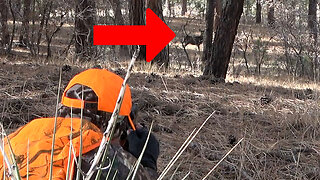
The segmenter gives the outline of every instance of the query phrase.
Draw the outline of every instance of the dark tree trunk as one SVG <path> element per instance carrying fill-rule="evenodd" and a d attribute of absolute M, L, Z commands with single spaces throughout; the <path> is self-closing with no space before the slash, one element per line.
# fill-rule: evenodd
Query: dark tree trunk
<path fill-rule="evenodd" d="M 256 0 L 256 23 L 259 24 L 261 23 L 261 13 L 262 9 L 261 2 L 260 0 Z"/>
<path fill-rule="evenodd" d="M 222 14 L 223 4 L 223 0 L 215 0 L 215 7 L 216 11 L 214 23 L 214 31 L 216 31 L 220 21 L 220 18 Z"/>
<path fill-rule="evenodd" d="M 4 46 L 8 45 L 10 41 L 10 36 L 9 34 L 7 22 L 8 18 L 8 6 L 6 0 L 0 0 L 0 17 L 1 17 L 0 21 L 1 25 L 2 43 Z"/>
<path fill-rule="evenodd" d="M 75 51 L 78 58 L 82 60 L 90 60 L 94 54 L 95 49 L 93 45 L 93 26 L 95 23 L 95 4 L 94 0 L 77 0 L 76 3 L 76 9 L 75 30 Z"/>
<path fill-rule="evenodd" d="M 312 35 L 314 39 L 317 39 L 317 32 L 318 34 L 317 25 L 317 21 L 316 17 L 317 13 L 317 0 L 309 0 L 308 17 L 308 26 Z"/>
<path fill-rule="evenodd" d="M 111 4 L 112 4 L 113 10 L 115 13 L 115 21 L 116 25 L 123 25 L 125 24 L 123 16 L 121 10 L 122 9 L 121 4 L 119 0 L 110 0 Z"/>
<path fill-rule="evenodd" d="M 251 0 L 245 0 L 244 11 L 244 17 L 242 18 L 243 22 L 243 24 L 246 24 L 250 18 L 251 4 Z"/>
<path fill-rule="evenodd" d="M 234 41 L 237 31 L 240 18 L 243 11 L 244 0 L 227 0 L 226 4 L 223 9 L 222 16 L 220 20 L 218 28 L 214 38 L 212 56 L 210 60 L 208 61 L 204 71 L 204 75 L 208 75 L 224 79 L 226 78 L 228 67 L 230 60 L 232 49 Z"/>
<path fill-rule="evenodd" d="M 13 42 L 14 36 L 15 38 L 16 26 L 16 18 L 15 13 L 13 9 L 12 1 L 10 0 L 8 0 L 9 6 L 10 11 L 13 22 L 12 26 L 12 30 L 9 44 L 7 49 L 7 53 L 10 53 L 12 48 Z"/>
<path fill-rule="evenodd" d="M 172 11 L 171 5 L 172 7 L 170 0 L 166 0 L 167 12 L 168 12 L 167 16 L 170 17 L 171 17 L 172 13 L 171 11 Z"/>
<path fill-rule="evenodd" d="M 29 46 L 29 24 L 31 8 L 31 0 L 23 0 L 23 13 L 22 28 L 20 34 L 19 40 L 21 44 L 23 44 L 27 46 Z"/>
<path fill-rule="evenodd" d="M 144 1 L 146 0 L 130 0 L 129 3 L 129 9 L 130 25 L 145 25 L 145 5 Z M 141 60 L 145 60 L 146 58 L 146 46 L 141 46 L 139 56 L 138 54 L 138 59 Z M 133 50 L 131 53 L 133 54 Z"/>
<path fill-rule="evenodd" d="M 181 4 L 182 2 L 181 7 L 182 5 L 181 15 L 184 16 L 186 14 L 187 10 L 187 0 L 181 0 Z"/>
<path fill-rule="evenodd" d="M 168 68 L 169 64 L 169 46 L 166 46 L 154 59 L 152 62 L 157 62 L 158 65 L 164 65 L 164 67 Z M 148 3 L 148 8 L 149 8 L 161 19 L 165 22 L 163 17 L 162 4 L 162 0 L 149 0 Z"/>
<path fill-rule="evenodd" d="M 271 6 L 270 4 L 267 17 L 268 21 L 268 25 L 269 23 L 270 27 L 274 27 L 275 23 L 275 18 L 274 14 L 275 10 L 274 6 L 274 2 L 271 2 Z"/>
<path fill-rule="evenodd" d="M 110 0 L 111 4 L 112 2 L 113 9 L 115 13 L 115 21 L 116 25 L 124 25 L 125 23 L 121 10 L 122 9 L 121 4 L 119 0 Z M 120 53 L 119 51 L 120 56 L 129 56 L 129 50 L 128 46 L 122 45 L 120 47 Z"/>
<path fill-rule="evenodd" d="M 314 54 L 313 61 L 311 64 L 312 72 L 311 70 L 311 75 L 314 79 L 315 81 L 318 77 L 317 68 L 318 70 L 318 52 L 317 48 L 318 46 L 318 42 L 317 37 L 318 39 L 317 19 L 317 0 L 309 0 L 308 15 L 308 27 L 310 31 L 310 34 L 314 41 L 313 42 L 313 48 Z"/>
<path fill-rule="evenodd" d="M 41 9 L 41 16 L 40 23 L 38 31 L 37 40 L 36 47 L 37 45 L 37 52 L 35 53 L 39 54 L 40 52 L 40 46 L 42 35 L 42 31 L 43 31 L 46 20 L 46 16 L 48 19 L 49 17 L 47 17 L 47 13 L 49 7 L 49 3 L 43 4 L 43 8 L 42 6 L 43 9 Z"/>
<path fill-rule="evenodd" d="M 204 36 L 203 51 L 202 58 L 202 62 L 206 62 L 211 56 L 212 46 L 213 30 L 214 18 L 214 8 L 215 0 L 207 0 L 206 18 L 206 27 Z"/>

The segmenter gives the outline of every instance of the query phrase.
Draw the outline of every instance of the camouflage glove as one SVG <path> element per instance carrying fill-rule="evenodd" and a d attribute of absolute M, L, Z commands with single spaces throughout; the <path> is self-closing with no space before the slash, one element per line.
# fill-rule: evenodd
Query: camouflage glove
<path fill-rule="evenodd" d="M 137 158 L 138 158 L 141 153 L 146 140 L 148 135 L 148 129 L 145 127 L 141 128 L 140 128 L 135 131 L 130 132 L 127 139 L 128 143 L 128 150 L 131 154 Z M 158 141 L 153 134 L 151 134 L 146 148 L 142 158 L 141 163 L 144 167 L 148 167 L 157 170 L 157 159 L 159 155 L 159 143 Z"/>

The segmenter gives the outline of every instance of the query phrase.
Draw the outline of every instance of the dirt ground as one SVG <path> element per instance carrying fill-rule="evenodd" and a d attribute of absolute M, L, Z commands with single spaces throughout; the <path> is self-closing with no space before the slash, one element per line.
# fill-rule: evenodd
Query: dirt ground
<path fill-rule="evenodd" d="M 154 121 L 154 132 L 160 142 L 161 153 L 158 162 L 158 168 L 160 173 L 194 128 L 198 128 L 209 115 L 214 112 L 213 116 L 207 123 L 182 155 L 167 177 L 169 179 L 171 175 L 175 174 L 173 179 L 180 179 L 190 172 L 188 179 L 199 179 L 209 172 L 210 170 L 237 141 L 244 137 L 244 140 L 211 175 L 209 179 L 320 179 L 320 112 L 318 92 L 311 89 L 289 89 L 281 87 L 261 86 L 237 81 L 221 83 L 201 77 L 161 74 L 134 71 L 129 81 L 134 102 L 138 104 L 140 111 L 137 121 L 149 125 Z M 0 98 L 1 120 L 7 129 L 11 131 L 35 118 L 53 116 L 55 108 L 59 77 L 59 67 L 55 65 L 48 65 L 13 61 L 5 57 L 0 57 Z M 84 69 L 73 65 L 69 71 L 63 71 L 61 92 L 75 74 Z M 125 69 L 112 69 L 124 78 Z"/>

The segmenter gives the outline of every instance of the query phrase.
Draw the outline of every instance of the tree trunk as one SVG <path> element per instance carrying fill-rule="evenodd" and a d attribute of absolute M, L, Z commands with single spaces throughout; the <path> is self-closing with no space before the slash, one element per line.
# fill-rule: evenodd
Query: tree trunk
<path fill-rule="evenodd" d="M 308 15 L 308 26 L 312 35 L 314 39 L 317 39 L 317 21 L 316 17 L 317 13 L 317 0 L 309 0 Z"/>
<path fill-rule="evenodd" d="M 172 13 L 170 12 L 172 11 L 171 4 L 170 0 L 166 0 L 165 2 L 167 14 L 166 15 L 167 17 L 171 17 Z"/>
<path fill-rule="evenodd" d="M 29 46 L 29 24 L 31 8 L 30 9 L 31 4 L 31 0 L 23 0 L 23 13 L 22 28 L 21 30 L 19 39 L 20 43 L 24 45 Z"/>
<path fill-rule="evenodd" d="M 181 0 L 181 4 L 182 2 L 181 7 L 182 5 L 181 15 L 184 16 L 186 14 L 187 10 L 187 0 Z"/>
<path fill-rule="evenodd" d="M 243 24 L 246 24 L 250 18 L 251 4 L 251 0 L 245 0 L 244 11 L 244 17 L 242 18 L 243 22 Z"/>
<path fill-rule="evenodd" d="M 49 7 L 49 3 L 45 3 L 41 6 L 43 6 L 41 10 L 40 16 L 41 14 L 41 19 L 39 20 L 40 22 L 37 36 L 37 40 L 36 47 L 37 45 L 37 50 L 36 54 L 39 54 L 40 52 L 40 46 L 42 35 L 42 31 L 43 31 L 46 20 L 47 12 Z"/>
<path fill-rule="evenodd" d="M 13 9 L 12 1 L 10 0 L 8 0 L 9 6 L 10 11 L 13 22 L 12 26 L 12 30 L 9 44 L 7 49 L 7 53 L 10 53 L 12 49 L 13 42 L 14 36 L 15 38 L 16 26 L 16 18 L 15 13 Z"/>
<path fill-rule="evenodd" d="M 220 18 L 222 14 L 223 4 L 223 0 L 215 0 L 215 4 L 216 14 L 214 20 L 215 18 L 214 25 L 214 31 L 216 31 L 220 21 Z"/>
<path fill-rule="evenodd" d="M 202 62 L 206 62 L 211 56 L 212 46 L 213 30 L 214 18 L 214 10 L 215 0 L 207 0 L 206 18 L 206 27 L 204 36 L 203 51 L 202 58 Z"/>
<path fill-rule="evenodd" d="M 256 23 L 259 24 L 261 23 L 261 13 L 262 9 L 261 2 L 260 0 L 256 0 Z"/>
<path fill-rule="evenodd" d="M 94 0 L 77 0 L 76 3 L 76 8 L 75 29 L 75 50 L 77 57 L 81 60 L 91 60 L 93 53 L 94 55 L 93 36 L 93 26 L 95 23 L 95 4 Z"/>
<path fill-rule="evenodd" d="M 129 3 L 129 9 L 130 25 L 145 25 L 145 5 L 144 0 L 130 0 Z M 146 60 L 146 46 L 141 46 L 139 56 L 138 54 L 138 59 L 141 60 Z M 131 54 L 133 54 L 133 51 L 131 51 Z"/>
<path fill-rule="evenodd" d="M 240 18 L 243 11 L 244 0 L 227 0 L 225 5 L 223 9 L 222 16 L 219 23 L 216 34 L 214 39 L 212 56 L 208 62 L 207 60 L 207 65 L 204 71 L 204 75 L 215 76 L 213 77 L 225 79 L 227 72 L 233 46 L 234 41 L 237 31 Z"/>
<path fill-rule="evenodd" d="M 313 61 L 311 64 L 312 71 L 311 72 L 311 76 L 315 81 L 318 77 L 318 72 L 317 74 L 318 64 L 318 53 L 317 46 L 318 48 L 318 43 L 317 36 L 318 38 L 317 20 L 317 0 L 309 0 L 308 15 L 308 27 L 310 31 L 310 34 L 314 41 L 313 42 L 313 49 L 314 53 L 313 57 Z"/>
<path fill-rule="evenodd" d="M 3 46 L 5 46 L 9 44 L 10 40 L 10 36 L 9 34 L 7 22 L 8 18 L 8 8 L 6 0 L 0 0 L 0 7 L 3 7 L 1 8 L 0 9 L 0 17 L 1 17 L 0 21 L 1 25 L 2 41 Z"/>
<path fill-rule="evenodd" d="M 110 1 L 112 5 L 113 10 L 115 13 L 115 21 L 116 25 L 123 25 L 125 24 L 123 16 L 121 10 L 122 9 L 121 4 L 119 0 L 110 0 Z"/>
<path fill-rule="evenodd" d="M 168 68 L 169 64 L 169 47 L 168 45 L 154 58 L 153 62 L 157 62 L 158 65 L 164 65 L 164 67 Z M 148 3 L 148 8 L 150 8 L 161 20 L 165 22 L 163 17 L 162 4 L 162 0 L 149 0 Z"/>
<path fill-rule="evenodd" d="M 274 13 L 275 9 L 274 6 L 274 2 L 271 2 L 271 6 L 270 4 L 267 17 L 268 19 L 268 23 L 270 27 L 274 27 L 275 23 L 275 18 Z"/>
<path fill-rule="evenodd" d="M 121 10 L 122 8 L 121 4 L 119 0 L 110 0 L 111 4 L 112 4 L 113 10 L 115 13 L 115 24 L 118 25 L 124 25 L 125 23 Z M 120 53 L 119 51 L 120 56 L 129 56 L 129 50 L 128 46 L 125 45 L 121 45 L 120 48 Z"/>

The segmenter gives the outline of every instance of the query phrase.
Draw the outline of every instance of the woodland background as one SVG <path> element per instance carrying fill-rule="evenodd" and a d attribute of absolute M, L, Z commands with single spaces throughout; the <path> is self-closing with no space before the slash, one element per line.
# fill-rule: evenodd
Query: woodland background
<path fill-rule="evenodd" d="M 213 116 L 190 145 L 166 178 L 181 179 L 187 174 L 189 179 L 199 179 L 207 173 L 240 138 L 246 138 L 209 177 L 213 179 L 320 179 L 320 129 L 319 82 L 320 78 L 319 59 L 319 2 L 315 0 L 192 0 L 102 0 L 53 1 L 49 0 L 0 0 L 0 117 L 6 129 L 11 131 L 35 118 L 42 117 L 50 117 L 54 115 L 57 92 L 63 90 L 69 80 L 77 73 L 92 67 L 100 67 L 109 69 L 123 77 L 135 46 L 92 46 L 92 26 L 96 24 L 129 25 L 145 25 L 145 8 L 151 8 L 178 35 L 155 59 L 152 64 L 144 62 L 145 52 L 143 48 L 129 83 L 131 88 L 134 102 L 138 104 L 140 111 L 138 121 L 149 125 L 154 120 L 154 132 L 160 141 L 161 152 L 158 163 L 159 173 L 166 166 L 193 128 L 197 127 L 214 111 Z M 58 90 L 59 70 L 62 66 L 62 88 Z"/>

